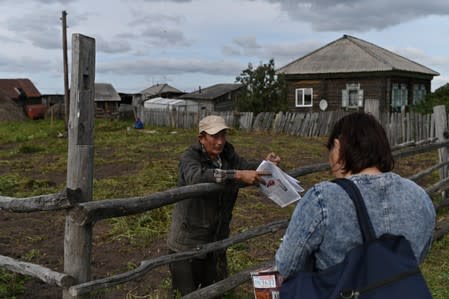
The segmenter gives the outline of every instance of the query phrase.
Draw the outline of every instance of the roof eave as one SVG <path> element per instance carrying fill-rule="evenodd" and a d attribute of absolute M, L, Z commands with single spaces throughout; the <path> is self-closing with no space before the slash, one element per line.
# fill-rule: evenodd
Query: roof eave
<path fill-rule="evenodd" d="M 363 77 L 379 77 L 396 76 L 411 77 L 432 80 L 434 76 L 439 76 L 438 72 L 436 75 L 417 72 L 406 71 L 400 70 L 396 70 L 392 69 L 387 71 L 378 71 L 356 72 L 345 72 L 309 73 L 303 73 L 289 74 L 285 74 L 285 77 L 287 80 L 298 79 L 333 78 L 340 78 Z"/>

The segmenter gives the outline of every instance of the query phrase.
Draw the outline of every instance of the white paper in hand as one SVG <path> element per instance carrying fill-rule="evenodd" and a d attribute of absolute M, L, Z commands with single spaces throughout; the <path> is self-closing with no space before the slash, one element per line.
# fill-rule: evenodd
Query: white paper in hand
<path fill-rule="evenodd" d="M 277 204 L 282 207 L 284 207 L 294 202 L 298 201 L 301 197 L 299 193 L 305 190 L 298 184 L 299 182 L 294 178 L 290 176 L 285 173 L 278 167 L 274 163 L 264 160 L 257 169 L 257 171 L 261 171 L 271 173 L 271 175 L 263 176 L 265 183 L 259 185 L 260 190 L 268 197 Z"/>

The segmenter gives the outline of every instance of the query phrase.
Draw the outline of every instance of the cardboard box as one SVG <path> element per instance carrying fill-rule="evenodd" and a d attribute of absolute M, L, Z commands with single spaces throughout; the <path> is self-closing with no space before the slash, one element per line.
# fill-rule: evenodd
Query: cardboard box
<path fill-rule="evenodd" d="M 279 299 L 280 297 L 279 293 L 282 281 L 280 274 L 274 269 L 270 267 L 270 268 L 258 270 L 251 273 L 252 280 L 254 289 L 254 294 L 256 299 Z"/>

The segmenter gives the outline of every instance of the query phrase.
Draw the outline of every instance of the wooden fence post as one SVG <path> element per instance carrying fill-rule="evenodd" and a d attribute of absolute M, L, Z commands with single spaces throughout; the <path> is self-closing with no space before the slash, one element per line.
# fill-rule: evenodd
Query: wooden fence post
<path fill-rule="evenodd" d="M 438 142 L 442 142 L 447 140 L 448 125 L 447 124 L 447 114 L 446 109 L 444 105 L 434 106 L 433 109 L 435 124 L 435 135 L 438 139 Z M 439 148 L 439 161 L 444 162 L 448 161 L 449 155 L 449 151 L 447 147 Z M 440 169 L 440 180 L 445 179 L 448 175 L 448 166 L 445 166 Z M 444 200 L 446 196 L 446 192 L 444 190 L 442 193 L 442 200 Z"/>
<path fill-rule="evenodd" d="M 95 89 L 94 85 L 95 79 L 95 39 L 78 34 L 72 34 L 72 70 L 70 96 L 70 112 L 68 134 L 67 187 L 71 189 L 81 189 L 81 202 L 90 201 L 92 198 L 93 172 L 94 151 L 93 141 L 95 106 L 94 101 Z M 92 225 L 80 226 L 73 222 L 70 217 L 66 217 L 64 245 L 64 272 L 74 277 L 77 283 L 85 282 L 91 280 L 91 269 L 90 271 L 92 240 Z M 83 296 L 71 296 L 67 289 L 63 289 L 63 299 L 88 298 Z"/>

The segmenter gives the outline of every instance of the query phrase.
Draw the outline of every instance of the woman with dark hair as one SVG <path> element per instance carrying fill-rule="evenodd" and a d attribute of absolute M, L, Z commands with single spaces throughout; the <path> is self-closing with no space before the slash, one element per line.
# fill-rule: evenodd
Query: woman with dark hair
<path fill-rule="evenodd" d="M 435 212 L 433 204 L 427 193 L 415 183 L 392 172 L 394 161 L 389 143 L 383 127 L 372 115 L 363 113 L 353 113 L 342 118 L 336 123 L 328 139 L 329 161 L 331 171 L 336 178 L 346 178 L 352 180 L 361 192 L 377 237 L 385 233 L 404 236 L 410 243 L 417 261 L 421 263 L 429 251 L 435 224 Z M 342 261 L 349 250 L 362 243 L 362 239 L 353 203 L 341 187 L 331 182 L 321 182 L 312 187 L 297 204 L 279 249 L 276 254 L 276 268 L 285 279 L 301 270 L 310 270 L 310 266 L 319 271 L 330 267 Z"/>

